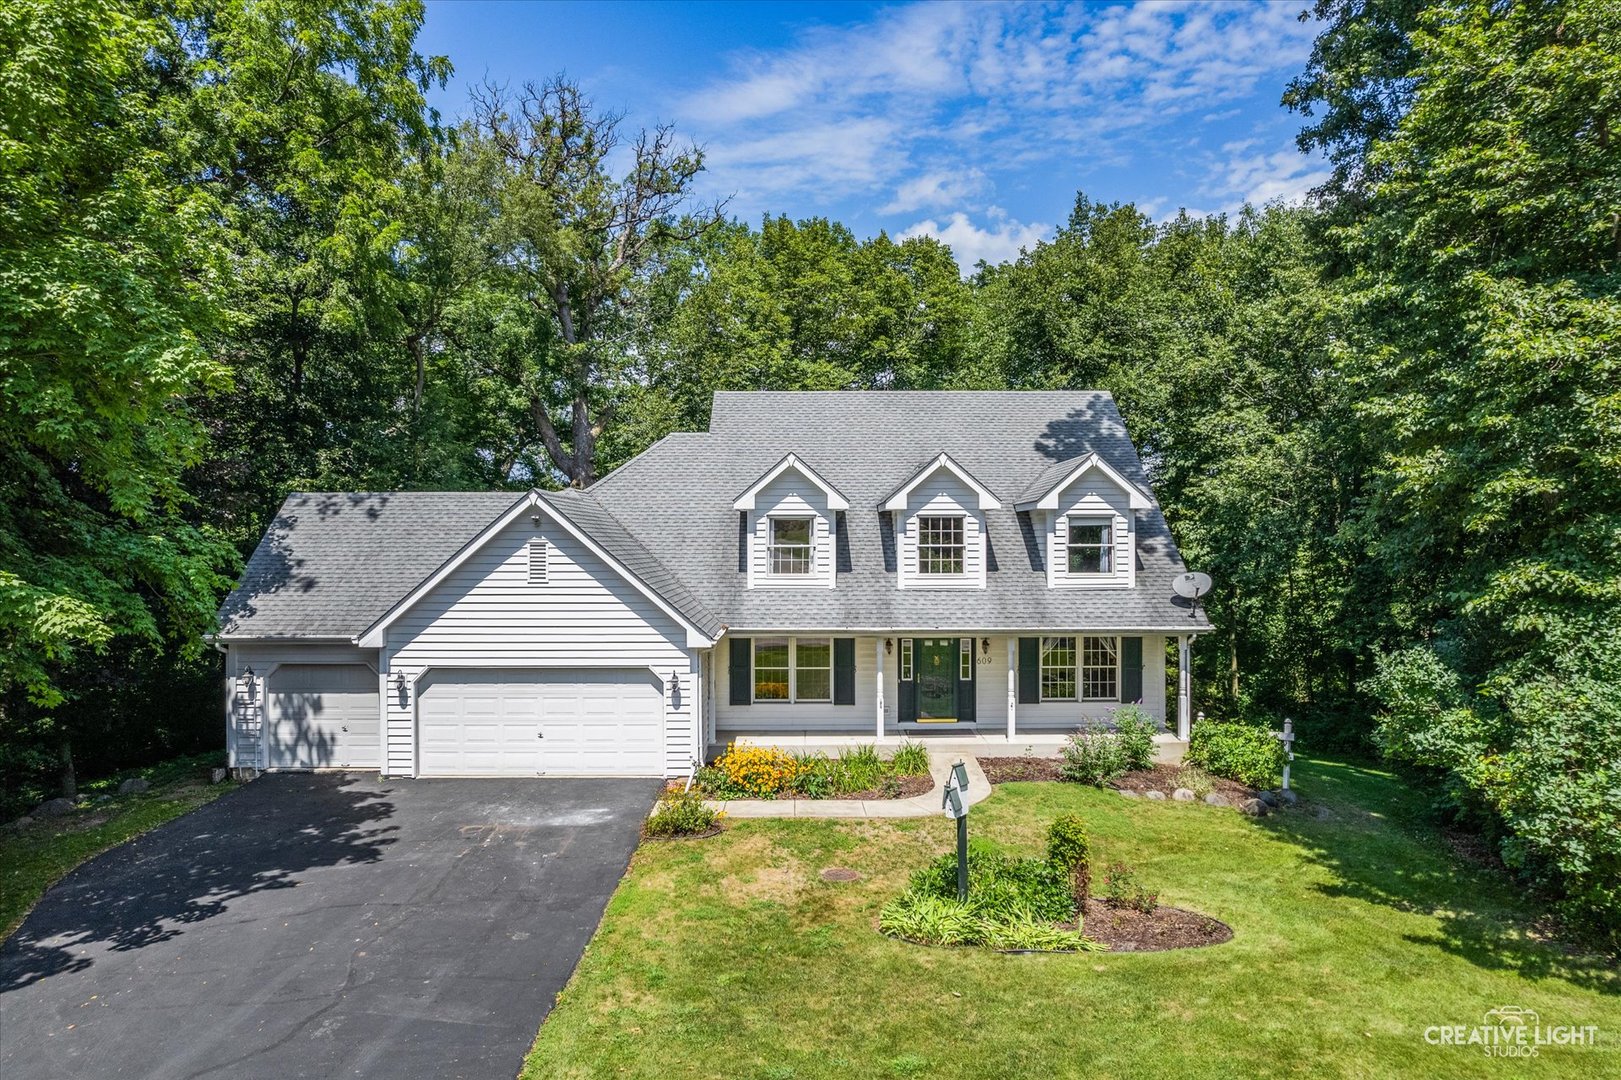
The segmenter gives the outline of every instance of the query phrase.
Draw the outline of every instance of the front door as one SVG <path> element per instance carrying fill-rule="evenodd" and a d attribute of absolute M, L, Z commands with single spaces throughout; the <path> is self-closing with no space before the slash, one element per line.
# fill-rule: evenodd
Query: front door
<path fill-rule="evenodd" d="M 949 722 L 957 719 L 956 695 L 958 671 L 958 641 L 954 638 L 941 639 L 918 639 L 917 680 L 917 719 L 921 722 Z"/>

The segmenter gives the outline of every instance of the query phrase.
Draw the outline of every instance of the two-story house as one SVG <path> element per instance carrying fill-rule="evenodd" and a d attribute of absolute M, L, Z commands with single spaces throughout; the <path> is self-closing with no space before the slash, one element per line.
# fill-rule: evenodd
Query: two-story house
<path fill-rule="evenodd" d="M 1184 567 L 1111 396 L 1101 392 L 717 393 L 708 432 L 672 434 L 585 491 L 304 493 L 289 496 L 222 609 L 218 645 L 227 652 L 227 717 L 232 764 L 250 768 L 372 767 L 390 775 L 679 775 L 729 740 L 972 735 L 1018 754 L 1022 739 L 1104 721 L 1123 703 L 1135 703 L 1186 739 L 1191 686 L 1167 692 L 1167 651 L 1188 646 L 1210 624 L 1171 588 Z"/>

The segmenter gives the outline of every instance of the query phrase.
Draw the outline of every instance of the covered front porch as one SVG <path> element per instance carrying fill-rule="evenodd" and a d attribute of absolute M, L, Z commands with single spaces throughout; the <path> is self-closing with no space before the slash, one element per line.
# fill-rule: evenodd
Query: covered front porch
<path fill-rule="evenodd" d="M 1039 634 L 992 633 L 947 635 L 926 631 L 834 638 L 813 634 L 729 634 L 706 657 L 702 737 L 706 759 L 732 742 L 826 751 L 862 744 L 894 746 L 906 738 L 982 756 L 1056 755 L 1066 738 L 1081 726 L 1107 726 L 1114 712 L 1126 704 L 1136 705 L 1160 726 L 1161 760 L 1179 760 L 1191 720 L 1191 684 L 1186 675 L 1190 635 L 1085 629 Z"/>

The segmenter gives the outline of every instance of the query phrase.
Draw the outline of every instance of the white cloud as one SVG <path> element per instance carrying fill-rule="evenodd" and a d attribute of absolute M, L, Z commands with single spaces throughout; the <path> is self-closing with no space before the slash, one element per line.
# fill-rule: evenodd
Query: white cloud
<path fill-rule="evenodd" d="M 1233 157 L 1227 164 L 1225 175 L 1228 193 L 1239 197 L 1229 208 L 1235 209 L 1243 203 L 1259 206 L 1275 201 L 1293 204 L 1303 202 L 1310 190 L 1323 184 L 1331 175 L 1319 160 L 1302 154 L 1291 148 L 1272 153 Z"/>
<path fill-rule="evenodd" d="M 1124 165 L 1145 148 L 1157 148 L 1171 125 L 1195 123 L 1252 94 L 1262 80 L 1299 70 L 1315 28 L 1297 21 L 1295 5 L 1198 2 L 1105 7 L 944 3 L 886 8 L 859 24 L 808 29 L 784 50 L 737 52 L 722 75 L 675 102 L 679 125 L 711 149 L 709 183 L 738 195 L 733 208 L 744 214 L 780 206 L 783 194 L 869 197 L 887 215 L 954 206 L 992 191 L 997 175 L 1048 161 L 1083 162 L 1090 167 Z"/>
<path fill-rule="evenodd" d="M 950 246 L 964 276 L 968 276 L 980 261 L 996 264 L 1016 259 L 1023 250 L 1033 249 L 1037 243 L 1052 234 L 1052 226 L 1039 223 L 1026 224 L 1010 219 L 997 207 L 990 207 L 988 213 L 992 220 L 985 229 L 975 225 L 966 212 L 958 211 L 951 214 L 944 224 L 932 218 L 918 222 L 899 233 L 901 240 L 927 234 Z"/>

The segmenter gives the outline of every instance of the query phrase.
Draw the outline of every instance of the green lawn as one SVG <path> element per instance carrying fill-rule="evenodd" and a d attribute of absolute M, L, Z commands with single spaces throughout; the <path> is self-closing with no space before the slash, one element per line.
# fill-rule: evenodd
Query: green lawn
<path fill-rule="evenodd" d="M 1234 941 L 1205 949 L 1153 954 L 1012 955 L 911 946 L 876 934 L 876 914 L 916 866 L 950 846 L 949 821 L 748 821 L 709 841 L 643 844 L 573 979 L 539 1034 L 522 1076 L 531 1080 L 595 1076 L 786 1078 L 834 1077 L 1437 1076 L 1621 1076 L 1621 985 L 1614 970 L 1537 942 L 1515 889 L 1498 875 L 1459 863 L 1421 823 L 1418 802 L 1393 777 L 1370 769 L 1322 761 L 1298 763 L 1298 785 L 1331 813 L 1294 812 L 1257 821 L 1217 807 L 1121 799 L 1117 794 L 1065 784 L 1009 784 L 972 812 L 972 829 L 1012 851 L 1038 852 L 1044 827 L 1060 812 L 1079 811 L 1093 829 L 1096 866 L 1122 858 L 1162 891 L 1162 901 L 1212 914 L 1234 926 Z M 1545 1048 L 1534 1061 L 1495 1061 L 1473 1050 L 1425 1045 L 1428 1025 L 1482 1024 L 1482 1013 L 1503 1004 L 1536 1009 L 1546 1024 L 1597 1024 L 1602 1030 L 1597 1049 Z M 867 876 L 857 884 L 823 884 L 816 875 L 827 866 L 851 866 Z"/>
<path fill-rule="evenodd" d="M 0 941 L 9 936 L 52 884 L 85 861 L 212 800 L 237 785 L 230 782 L 212 786 L 190 778 L 171 778 L 176 770 L 161 765 L 149 771 L 155 785 L 145 794 L 112 797 L 109 801 L 93 804 L 60 818 L 39 820 L 22 832 L 0 832 Z M 90 790 L 111 785 L 89 785 Z"/>

